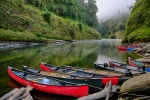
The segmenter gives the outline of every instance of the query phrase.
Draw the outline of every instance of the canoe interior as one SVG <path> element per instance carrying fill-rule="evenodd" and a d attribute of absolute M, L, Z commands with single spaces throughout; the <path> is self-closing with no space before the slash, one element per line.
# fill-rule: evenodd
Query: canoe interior
<path fill-rule="evenodd" d="M 124 73 L 125 73 L 126 69 L 127 68 L 121 68 L 109 66 L 105 67 L 102 65 L 104 64 L 94 63 L 95 68 L 98 69 L 105 70 L 118 71 Z M 131 73 L 135 75 L 133 76 L 137 76 L 144 73 L 143 71 L 131 70 L 129 71 L 133 72 Z"/>
<path fill-rule="evenodd" d="M 86 68 L 82 69 L 84 68 L 72 67 L 68 66 L 70 67 L 67 66 L 61 67 L 54 66 L 56 67 L 49 65 L 51 64 L 44 64 L 45 66 L 51 69 L 55 69 L 55 71 L 62 73 L 68 74 L 76 76 L 94 78 L 98 78 L 104 76 L 123 76 L 123 73 L 119 72 L 116 71 L 116 72 L 108 70 L 102 70 L 90 69 Z"/>
<path fill-rule="evenodd" d="M 61 80 L 73 83 L 82 84 L 88 84 L 90 88 L 90 91 L 88 92 L 92 92 L 99 91 L 102 86 L 102 82 L 101 79 L 93 79 L 81 77 L 73 76 L 68 74 L 64 74 L 56 72 L 52 72 L 40 70 L 35 69 L 31 68 L 30 68 L 26 66 L 27 67 L 23 67 L 24 69 L 24 70 L 37 73 L 40 74 L 50 76 L 58 79 Z"/>
<path fill-rule="evenodd" d="M 108 70 L 102 70 L 94 69 L 84 68 L 80 68 L 81 69 L 85 72 L 92 73 L 105 75 L 112 76 L 123 76 L 123 73 L 121 72 Z M 78 67 L 68 67 L 70 68 L 74 68 L 79 69 Z"/>
<path fill-rule="evenodd" d="M 72 83 L 68 82 L 53 78 L 48 76 L 36 74 L 29 72 L 21 71 L 11 67 L 8 67 L 8 74 L 19 83 L 25 86 L 29 85 L 33 87 L 35 87 L 33 88 L 44 92 L 56 94 L 70 96 L 75 97 L 79 97 L 77 98 L 84 96 L 86 96 L 88 94 L 89 90 L 89 86 L 86 84 L 80 84 Z"/>
<path fill-rule="evenodd" d="M 60 81 L 49 77 L 37 75 L 36 74 L 28 73 L 20 71 L 14 69 L 10 69 L 14 72 L 14 74 L 26 80 L 32 81 L 36 83 L 48 85 L 63 86 L 70 86 L 74 85 L 75 86 L 79 84 L 77 84 L 69 83 L 70 82 L 66 83 L 68 82 L 62 81 Z"/>
<path fill-rule="evenodd" d="M 139 67 L 131 66 L 127 64 L 119 63 L 120 62 L 109 61 L 110 66 L 124 68 L 125 69 L 129 69 L 134 70 L 139 72 L 143 72 L 142 69 L 142 67 Z"/>
<path fill-rule="evenodd" d="M 89 78 L 97 78 L 104 77 L 105 75 L 105 77 L 109 75 L 102 74 L 98 74 L 86 72 L 82 71 L 84 70 L 80 68 L 78 69 L 73 69 L 66 67 L 62 67 L 52 66 L 48 64 L 44 64 L 45 66 L 53 70 L 53 68 L 55 72 L 56 71 L 60 73 L 69 74 L 75 76 L 77 76 Z"/>
<path fill-rule="evenodd" d="M 71 75 L 83 77 L 88 78 L 97 78 L 102 80 L 102 84 L 104 85 L 111 80 L 113 85 L 116 85 L 121 82 L 121 83 L 129 79 L 130 78 L 132 77 L 130 76 L 131 77 L 121 76 L 112 76 L 101 74 L 91 73 L 82 71 L 85 70 L 80 68 L 78 69 L 73 69 L 72 67 L 72 69 L 69 67 L 70 68 L 66 67 L 68 68 L 62 67 L 57 67 L 55 71 L 57 71 L 61 73 L 65 73 L 68 74 L 69 73 Z M 40 65 L 42 69 L 46 69 L 49 68 L 51 71 L 51 67 L 49 66 L 47 66 L 47 64 L 43 65 Z"/>

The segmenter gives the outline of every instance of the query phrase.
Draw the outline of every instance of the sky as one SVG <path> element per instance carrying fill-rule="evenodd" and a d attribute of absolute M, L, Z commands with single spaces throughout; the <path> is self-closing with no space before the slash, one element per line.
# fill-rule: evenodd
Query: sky
<path fill-rule="evenodd" d="M 126 12 L 129 11 L 128 6 L 130 6 L 134 4 L 135 2 L 135 0 L 96 0 L 97 3 L 96 4 L 98 8 L 98 10 L 97 15 L 99 20 L 105 20 L 110 18 L 110 17 L 115 15 L 119 10 L 122 11 Z"/>

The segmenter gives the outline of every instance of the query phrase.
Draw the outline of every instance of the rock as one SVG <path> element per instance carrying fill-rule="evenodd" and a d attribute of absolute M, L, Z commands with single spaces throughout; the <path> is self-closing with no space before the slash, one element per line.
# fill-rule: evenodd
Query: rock
<path fill-rule="evenodd" d="M 139 58 L 141 59 L 137 59 L 135 60 L 141 62 L 145 63 L 149 63 L 150 61 L 150 57 L 148 56 L 149 57 Z"/>
<path fill-rule="evenodd" d="M 132 78 L 123 83 L 121 87 L 120 92 L 130 93 L 135 94 L 146 95 L 150 95 L 150 73 L 146 73 L 148 74 L 145 74 L 138 76 Z"/>
<path fill-rule="evenodd" d="M 145 53 L 144 56 L 146 57 L 150 56 L 150 53 Z"/>
<path fill-rule="evenodd" d="M 141 53 L 139 52 L 144 52 L 149 49 L 150 49 L 150 44 L 147 45 L 137 50 L 136 52 Z"/>
<path fill-rule="evenodd" d="M 148 49 L 144 52 L 149 53 L 150 53 L 150 49 Z"/>

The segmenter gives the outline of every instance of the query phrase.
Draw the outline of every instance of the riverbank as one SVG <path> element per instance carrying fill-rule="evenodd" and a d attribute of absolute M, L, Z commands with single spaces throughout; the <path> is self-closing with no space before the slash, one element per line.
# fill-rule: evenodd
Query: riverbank
<path fill-rule="evenodd" d="M 14 41 L 8 42 L 0 41 L 0 50 L 5 50 L 10 49 L 21 48 L 28 47 L 39 46 L 51 43 L 57 43 L 55 44 L 59 43 L 63 43 L 76 42 L 75 40 L 69 41 L 57 40 L 53 40 L 49 42 L 12 42 Z"/>
<path fill-rule="evenodd" d="M 149 95 L 150 89 L 150 73 L 146 72 L 146 73 L 132 78 L 128 80 L 122 84 L 120 92 L 121 90 L 121 92 L 130 93 L 144 95 Z M 143 64 L 141 65 L 146 67 L 146 68 L 150 67 L 150 43 L 140 43 L 141 45 L 141 47 L 137 48 L 133 51 L 131 51 L 140 55 L 142 55 L 142 58 L 136 59 L 134 59 L 134 60 Z"/>
<path fill-rule="evenodd" d="M 143 45 L 143 46 L 139 48 L 137 48 L 137 49 L 132 52 L 134 52 L 140 55 L 142 55 L 142 58 L 136 59 L 136 61 L 142 62 L 144 65 L 150 63 L 150 43 L 149 42 L 144 44 Z"/>

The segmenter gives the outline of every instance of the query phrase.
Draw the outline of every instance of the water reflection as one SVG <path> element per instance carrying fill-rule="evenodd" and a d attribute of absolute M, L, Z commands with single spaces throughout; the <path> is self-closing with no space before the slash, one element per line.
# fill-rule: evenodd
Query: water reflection
<path fill-rule="evenodd" d="M 1 66 L 0 74 L 1 78 L 0 83 L 1 83 L 0 88 L 0 97 L 11 90 L 13 88 L 8 85 L 9 77 L 7 73 L 7 66 L 16 67 L 14 68 L 22 69 L 22 65 L 25 65 L 36 68 L 39 68 L 39 63 L 42 62 L 43 62 L 59 66 L 66 65 L 68 65 L 80 67 L 85 67 L 94 68 L 93 62 L 97 62 L 101 63 L 108 62 L 108 60 L 112 60 L 121 62 L 125 62 L 124 59 L 124 53 L 118 53 L 117 49 L 117 45 L 121 45 L 121 40 L 99 40 L 95 41 L 83 41 L 85 42 L 79 41 L 80 42 L 61 44 L 51 44 L 43 46 L 26 48 L 10 50 L 2 51 L 0 51 L 0 68 Z M 60 100 L 54 97 L 53 97 L 53 100 Z"/>
<path fill-rule="evenodd" d="M 123 52 L 122 54 L 120 53 L 118 53 L 118 51 L 117 46 L 120 45 L 121 45 L 121 40 L 113 40 L 113 39 L 108 41 L 107 39 L 105 40 L 101 40 L 100 45 L 100 46 L 97 52 L 98 52 L 98 56 L 96 62 L 101 63 L 108 63 L 109 60 L 111 60 L 119 62 L 125 63 L 123 56 Z"/>

